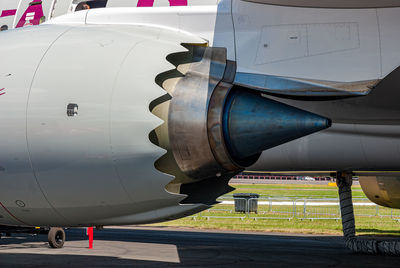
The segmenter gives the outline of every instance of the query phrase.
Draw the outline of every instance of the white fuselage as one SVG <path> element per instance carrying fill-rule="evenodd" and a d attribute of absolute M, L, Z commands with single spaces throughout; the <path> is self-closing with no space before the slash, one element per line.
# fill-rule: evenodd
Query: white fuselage
<path fill-rule="evenodd" d="M 85 23 L 94 24 L 149 24 L 168 27 L 185 31 L 205 39 L 213 46 L 228 47 L 228 59 L 237 61 L 238 72 L 263 74 L 316 80 L 349 82 L 379 79 L 383 78 L 400 65 L 400 52 L 397 48 L 400 41 L 400 7 L 384 8 L 359 8 L 355 9 L 319 8 L 310 7 L 313 1 L 304 1 L 304 7 L 276 6 L 274 1 L 263 1 L 274 5 L 252 3 L 241 0 L 200 0 L 188 0 L 188 6 L 170 7 L 168 1 L 155 1 L 153 8 L 135 8 L 139 1 L 123 0 L 108 0 L 106 9 L 89 10 Z M 0 25 L 7 24 L 9 28 L 15 27 L 32 0 L 5 0 L 0 5 L 0 12 L 7 14 L 14 14 L 6 11 L 15 10 L 15 15 L 0 17 Z M 53 24 L 53 19 L 72 12 L 71 8 L 81 1 L 66 0 L 62 1 L 44 0 L 42 4 L 45 18 Z M 67 21 L 71 22 L 80 15 L 60 18 L 59 23 Z M 295 5 L 287 0 L 283 5 Z M 388 2 L 381 5 L 388 6 Z"/>

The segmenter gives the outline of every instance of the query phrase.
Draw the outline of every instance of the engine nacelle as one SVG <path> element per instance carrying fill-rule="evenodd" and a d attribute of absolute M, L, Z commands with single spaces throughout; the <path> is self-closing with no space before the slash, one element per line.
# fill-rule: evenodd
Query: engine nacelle
<path fill-rule="evenodd" d="M 167 192 L 164 187 L 173 179 L 171 175 L 160 173 L 153 165 L 166 151 L 149 141 L 149 133 L 164 122 L 150 112 L 149 105 L 156 99 L 165 94 L 164 90 L 155 83 L 155 76 L 175 67 L 165 59 L 169 54 L 188 51 L 180 43 L 204 43 L 201 39 L 175 31 L 139 26 L 84 26 L 43 25 L 4 33 L 0 36 L 2 60 L 0 67 L 0 88 L 4 88 L 0 100 L 0 122 L 2 126 L 2 138 L 0 142 L 0 201 L 4 209 L 0 209 L 0 220 L 1 224 L 28 225 L 52 225 L 67 226 L 157 221 L 187 215 L 206 208 L 204 204 L 179 205 L 186 196 L 178 193 Z"/>
<path fill-rule="evenodd" d="M 360 176 L 359 181 L 362 189 L 368 198 L 373 202 L 377 204 L 385 207 L 394 208 L 400 209 L 400 176 Z"/>
<path fill-rule="evenodd" d="M 0 212 L 0 224 L 31 225 L 78 226 L 139 223 L 169 220 L 198 212 L 214 204 L 217 197 L 232 189 L 226 184 L 230 178 L 256 161 L 261 151 L 330 126 L 330 120 L 263 97 L 258 93 L 231 85 L 235 74 L 235 63 L 226 61 L 226 49 L 205 47 L 204 40 L 188 34 L 164 28 L 128 25 L 44 25 L 4 33 L 0 37 L 2 59 L 0 69 L 0 123 L 3 129 L 0 144 L 0 201 L 3 208 Z"/>

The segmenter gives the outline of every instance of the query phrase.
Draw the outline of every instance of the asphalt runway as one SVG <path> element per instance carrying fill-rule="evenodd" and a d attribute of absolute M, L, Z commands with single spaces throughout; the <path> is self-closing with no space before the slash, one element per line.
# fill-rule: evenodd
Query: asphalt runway
<path fill-rule="evenodd" d="M 329 236 L 301 235 L 287 235 L 283 234 L 205 231 L 187 229 L 135 227 L 114 227 L 99 231 L 95 230 L 94 249 L 89 249 L 84 229 L 75 229 L 67 230 L 67 240 L 63 249 L 50 249 L 46 242 L 47 236 L 14 235 L 0 239 L 0 267 L 112 267 L 117 266 L 142 267 L 287 267 L 400 267 L 400 257 L 354 254 L 344 248 L 341 237 Z"/>

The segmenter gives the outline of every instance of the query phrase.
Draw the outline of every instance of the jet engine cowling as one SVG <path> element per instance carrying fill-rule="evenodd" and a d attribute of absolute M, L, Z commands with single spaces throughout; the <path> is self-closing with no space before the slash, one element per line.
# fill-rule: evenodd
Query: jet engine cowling
<path fill-rule="evenodd" d="M 392 208 L 400 209 L 400 176 L 393 176 L 387 175 L 385 176 L 360 176 L 359 181 L 363 191 L 370 201 L 382 206 Z"/>
<path fill-rule="evenodd" d="M 47 226 L 80 226 L 141 223 L 169 220 L 198 212 L 214 204 L 217 197 L 231 190 L 227 183 L 230 178 L 257 160 L 261 151 L 330 126 L 330 120 L 263 97 L 258 93 L 232 85 L 235 69 L 234 63 L 226 61 L 226 49 L 206 47 L 204 40 L 186 33 L 156 27 L 128 25 L 44 25 L 4 33 L 0 36 L 2 60 L 0 67 L 0 88 L 4 88 L 5 94 L 0 95 L 0 121 L 4 138 L 0 140 L 0 201 L 3 208 L 0 212 L 0 224 Z"/>

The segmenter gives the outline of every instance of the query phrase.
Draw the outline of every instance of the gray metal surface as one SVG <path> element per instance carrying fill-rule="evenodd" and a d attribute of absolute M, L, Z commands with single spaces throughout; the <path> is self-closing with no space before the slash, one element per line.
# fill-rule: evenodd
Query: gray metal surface
<path fill-rule="evenodd" d="M 226 65 L 226 49 L 198 47 L 204 51 L 200 61 L 191 63 L 185 75 L 179 80 L 174 89 L 170 93 L 172 97 L 169 108 L 168 119 L 168 124 L 169 138 L 173 154 L 176 161 L 181 170 L 188 176 L 194 179 L 200 180 L 213 177 L 221 177 L 226 171 L 216 160 L 209 142 L 207 124 L 209 104 L 214 91 L 218 84 L 223 78 Z M 223 106 L 224 97 L 219 104 L 215 105 Z M 233 170 L 240 171 L 240 167 L 233 167 Z M 230 91 L 225 91 L 226 94 Z"/>
<path fill-rule="evenodd" d="M 367 171 L 399 171 L 400 153 L 398 149 L 400 145 L 400 108 L 398 101 L 400 94 L 398 87 L 400 80 L 400 68 L 398 68 L 376 86 L 369 95 L 350 98 L 311 98 L 275 96 L 268 95 L 267 97 L 307 111 L 312 112 L 331 119 L 333 123 L 331 128 L 322 131 L 279 146 L 263 152 L 258 162 L 248 170 L 289 171 L 321 171 L 352 170 L 356 172 Z"/>
<path fill-rule="evenodd" d="M 225 103 L 228 96 L 233 85 L 225 82 L 220 82 L 217 86 L 210 101 L 208 112 L 207 125 L 209 142 L 214 156 L 216 160 L 220 163 L 222 167 L 228 170 L 240 170 L 241 168 L 231 157 L 226 146 L 225 139 L 223 133 L 223 123 L 224 105 L 220 105 Z"/>
<path fill-rule="evenodd" d="M 397 100 L 400 96 L 400 91 L 397 89 L 400 82 L 400 68 L 397 68 L 374 87 L 368 95 L 346 98 L 318 98 L 314 96 L 305 97 L 275 96 L 267 95 L 269 97 L 301 109 L 309 111 L 331 119 L 335 123 L 375 125 L 387 125 L 391 126 L 400 124 L 400 107 Z M 390 129 L 387 130 L 390 134 Z M 387 134 L 387 131 L 382 132 Z"/>
<path fill-rule="evenodd" d="M 330 127 L 331 123 L 329 119 L 281 103 L 267 98 L 261 98 L 259 93 L 255 92 L 250 92 L 244 89 L 238 89 L 232 91 L 224 108 L 226 112 L 223 114 L 228 118 L 224 121 L 224 134 L 226 138 L 227 145 L 233 157 L 239 161 L 249 162 L 247 159 L 259 154 L 263 151 L 298 138 Z"/>
<path fill-rule="evenodd" d="M 360 184 L 364 192 L 369 199 L 373 202 L 382 206 L 400 209 L 400 176 L 389 176 L 371 176 L 367 177 L 361 176 L 359 178 Z"/>
<path fill-rule="evenodd" d="M 323 97 L 332 96 L 359 96 L 368 94 L 371 90 L 380 80 L 374 80 L 351 82 L 344 82 L 324 81 L 286 77 L 249 73 L 238 72 L 235 77 L 234 84 L 250 88 L 268 93 L 272 93 L 293 96 L 304 96 L 308 97 L 313 96 Z"/>

